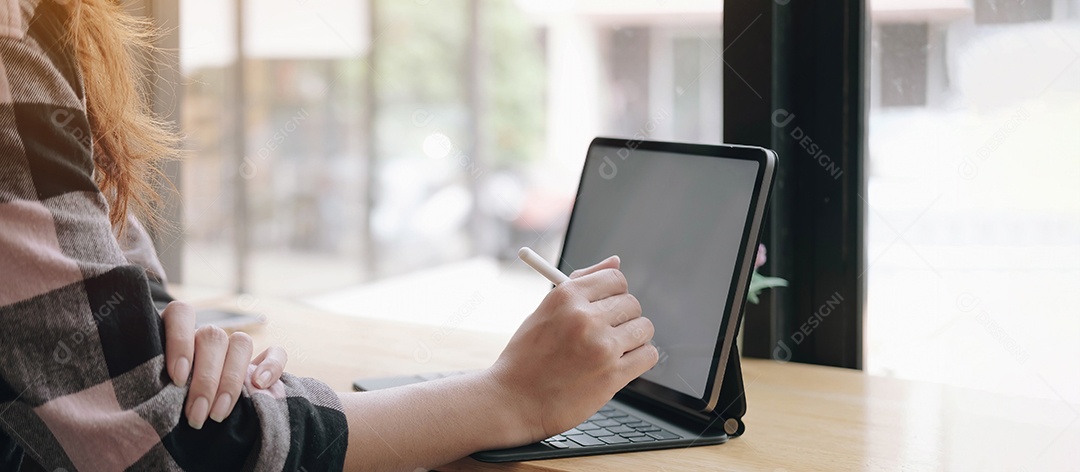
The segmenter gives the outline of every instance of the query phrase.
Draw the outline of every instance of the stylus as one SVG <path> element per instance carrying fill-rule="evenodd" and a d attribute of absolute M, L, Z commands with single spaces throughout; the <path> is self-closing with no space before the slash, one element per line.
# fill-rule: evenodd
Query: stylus
<path fill-rule="evenodd" d="M 529 247 L 522 247 L 518 253 L 519 258 L 525 263 L 556 285 L 569 280 L 570 278 L 553 266 Z"/>

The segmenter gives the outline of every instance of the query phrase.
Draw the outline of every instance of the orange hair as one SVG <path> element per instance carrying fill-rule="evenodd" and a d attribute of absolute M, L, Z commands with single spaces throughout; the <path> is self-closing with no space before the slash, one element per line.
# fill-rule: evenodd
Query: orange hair
<path fill-rule="evenodd" d="M 157 35 L 151 21 L 128 14 L 117 0 L 69 0 L 72 9 L 70 35 L 83 81 L 90 129 L 93 140 L 93 158 L 96 182 L 109 204 L 109 218 L 114 228 L 121 231 L 129 211 L 151 224 L 160 222 L 155 210 L 161 200 L 154 188 L 153 179 L 161 175 L 159 165 L 165 160 L 176 157 L 179 139 L 168 123 L 159 119 L 153 114 L 145 88 L 146 65 L 156 51 L 153 42 Z"/>

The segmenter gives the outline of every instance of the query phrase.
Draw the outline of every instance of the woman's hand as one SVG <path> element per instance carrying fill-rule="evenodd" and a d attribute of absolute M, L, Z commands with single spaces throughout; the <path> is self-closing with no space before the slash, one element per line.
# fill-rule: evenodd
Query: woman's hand
<path fill-rule="evenodd" d="M 643 317 L 638 299 L 628 293 L 626 279 L 619 269 L 619 258 L 612 257 L 594 266 L 574 272 L 570 280 L 555 287 L 542 302 L 537 310 L 524 321 L 490 372 L 499 384 L 508 391 L 512 410 L 523 415 L 529 437 L 520 439 L 524 442 L 535 441 L 570 429 L 598 410 L 620 389 L 655 365 L 659 355 L 651 342 L 654 328 L 651 321 Z"/>
<path fill-rule="evenodd" d="M 600 409 L 621 388 L 656 364 L 658 353 L 650 343 L 654 331 L 650 321 L 642 317 L 639 302 L 627 292 L 626 281 L 619 269 L 619 259 L 614 257 L 571 275 L 571 279 L 552 289 L 534 313 L 525 320 L 492 368 L 478 372 L 370 392 L 339 394 L 349 423 L 346 470 L 409 470 L 434 468 L 475 451 L 525 445 L 570 429 Z"/>
<path fill-rule="evenodd" d="M 195 429 L 201 429 L 207 418 L 220 422 L 230 414 L 240 396 L 251 363 L 257 366 L 251 374 L 251 384 L 258 388 L 267 388 L 279 380 L 287 361 L 287 356 L 284 350 L 278 347 L 270 347 L 253 360 L 253 346 L 251 338 L 241 331 L 228 335 L 221 327 L 207 326 L 195 330 L 195 309 L 181 302 L 171 302 L 162 314 L 165 330 L 165 360 L 168 373 L 176 385 L 185 386 L 190 375 L 192 380 L 184 410 L 190 426 Z"/>

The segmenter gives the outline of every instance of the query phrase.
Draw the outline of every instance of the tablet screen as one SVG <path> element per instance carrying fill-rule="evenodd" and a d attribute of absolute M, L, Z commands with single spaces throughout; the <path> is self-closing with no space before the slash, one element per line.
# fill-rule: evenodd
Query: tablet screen
<path fill-rule="evenodd" d="M 559 266 L 565 272 L 591 265 L 610 255 L 619 254 L 630 292 L 639 299 L 644 313 L 655 325 L 654 341 L 660 352 L 660 363 L 641 378 L 696 398 L 703 398 L 720 334 L 754 190 L 759 165 L 756 161 L 593 145 L 588 156 Z"/>

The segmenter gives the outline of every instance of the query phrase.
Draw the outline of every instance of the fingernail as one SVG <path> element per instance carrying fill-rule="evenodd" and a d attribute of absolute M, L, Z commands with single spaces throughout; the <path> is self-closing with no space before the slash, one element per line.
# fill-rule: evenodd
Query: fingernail
<path fill-rule="evenodd" d="M 187 358 L 183 357 L 177 359 L 174 366 L 174 371 L 177 378 L 173 380 L 176 385 L 181 387 L 185 385 L 189 374 L 190 364 Z"/>
<path fill-rule="evenodd" d="M 259 374 L 257 379 L 258 383 L 258 387 L 264 389 L 268 387 L 270 382 L 271 374 L 269 371 L 264 371 Z"/>
<path fill-rule="evenodd" d="M 193 403 L 188 415 L 189 421 L 189 426 L 199 431 L 203 426 L 207 417 L 209 406 L 209 401 L 204 397 L 198 397 Z"/>
<path fill-rule="evenodd" d="M 231 404 L 231 395 L 227 393 L 223 393 L 217 399 L 210 415 L 210 418 L 214 421 L 220 423 L 227 417 Z"/>

